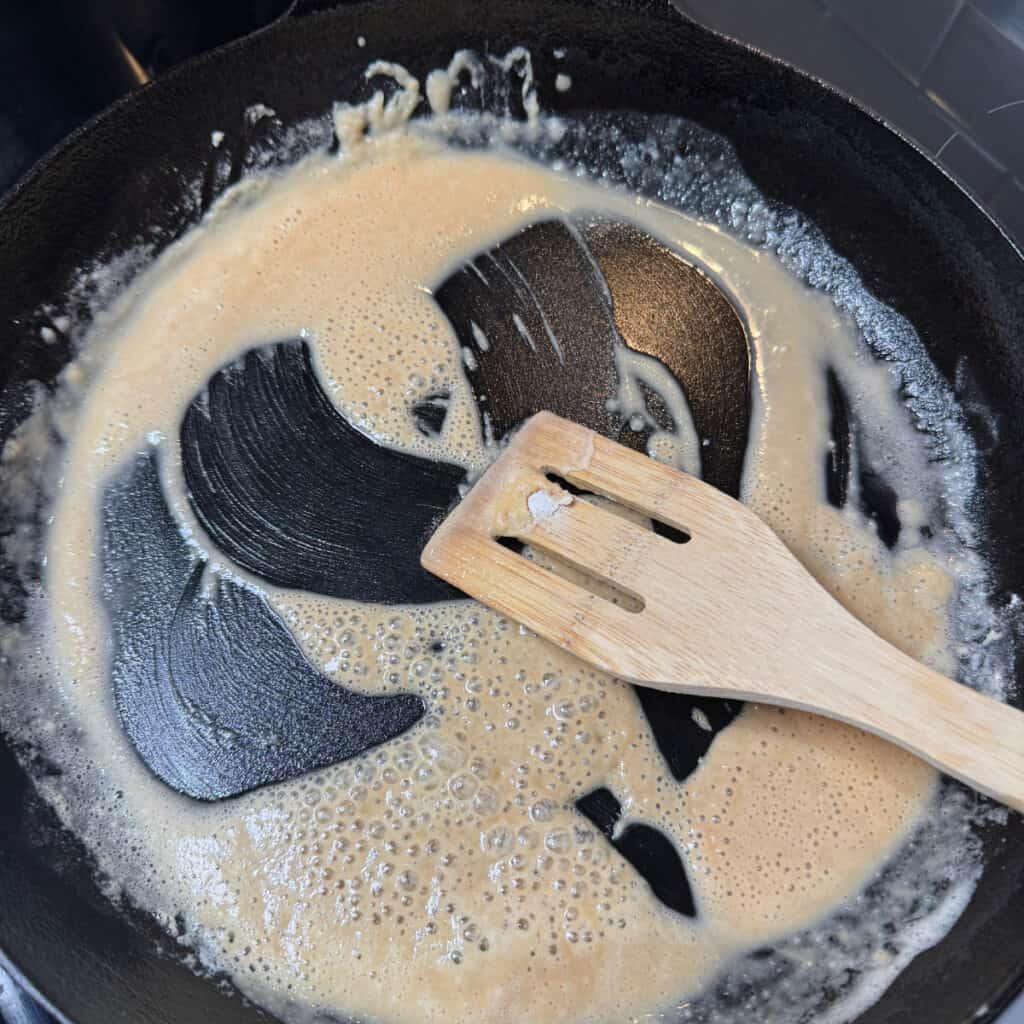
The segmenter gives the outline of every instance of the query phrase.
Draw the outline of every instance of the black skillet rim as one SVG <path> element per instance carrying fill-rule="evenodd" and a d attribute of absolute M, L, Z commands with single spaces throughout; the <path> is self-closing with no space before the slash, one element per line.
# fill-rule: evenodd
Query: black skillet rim
<path fill-rule="evenodd" d="M 699 26 L 702 33 L 725 40 L 730 44 L 815 85 L 817 89 L 850 106 L 908 146 L 957 189 L 1009 245 L 1018 258 L 1024 259 L 1024 253 L 974 195 L 954 178 L 930 155 L 882 116 L 823 81 L 749 45 Z M 369 6 L 374 0 L 363 0 L 358 4 L 302 2 L 298 0 L 291 9 L 267 25 L 245 36 L 185 62 L 141 90 L 140 94 L 163 88 L 195 72 L 196 68 L 219 62 L 224 55 L 249 46 L 257 38 L 274 31 L 288 20 L 329 13 L 339 6 Z M 77 128 L 48 153 L 34 163 L 0 200 L 0 223 L 14 202 L 30 189 L 49 168 L 105 124 L 117 118 L 121 111 L 136 101 L 136 93 L 121 98 Z M 669 6 L 638 0 L 582 0 L 571 7 L 607 7 L 638 11 L 667 20 L 684 17 Z M 17 981 L 60 1020 L 73 1023 L 42 994 L 4 950 L 0 950 L 0 962 Z M 1024 961 L 1017 976 L 1009 979 L 996 1001 L 987 1006 L 988 1013 L 977 1020 L 992 1020 L 1024 986 Z"/>

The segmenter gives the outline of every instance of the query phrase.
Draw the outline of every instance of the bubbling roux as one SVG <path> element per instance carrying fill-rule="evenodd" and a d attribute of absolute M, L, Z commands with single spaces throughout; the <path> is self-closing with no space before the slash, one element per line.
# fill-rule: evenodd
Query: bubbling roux
<path fill-rule="evenodd" d="M 940 794 L 931 768 L 878 739 L 817 717 L 752 705 L 718 736 L 696 771 L 680 784 L 668 772 L 631 687 L 584 666 L 471 601 L 383 608 L 257 585 L 283 617 L 314 666 L 345 685 L 373 693 L 420 693 L 428 713 L 408 734 L 355 760 L 218 804 L 202 805 L 171 792 L 143 768 L 118 725 L 110 691 L 106 624 L 98 600 L 99 502 L 106 479 L 134 453 L 159 445 L 165 492 L 186 534 L 201 548 L 207 542 L 187 510 L 176 440 L 184 408 L 216 370 L 252 345 L 300 335 L 310 343 L 324 387 L 346 418 L 383 443 L 479 471 L 492 458 L 466 381 L 459 346 L 431 293 L 453 267 L 531 223 L 550 216 L 594 213 L 632 222 L 706 272 L 740 310 L 753 348 L 756 389 L 743 495 L 838 598 L 890 641 L 941 670 L 954 673 L 956 579 L 980 572 L 952 532 L 906 529 L 890 551 L 857 509 L 836 510 L 825 501 L 822 459 L 829 437 L 825 366 L 834 367 L 899 479 L 905 522 L 931 514 L 947 472 L 898 396 L 898 375 L 872 360 L 852 314 L 801 282 L 776 253 L 677 209 L 551 169 L 500 148 L 453 149 L 434 130 L 404 126 L 241 185 L 96 319 L 70 375 L 81 397 L 64 427 L 68 439 L 48 542 L 46 645 L 56 653 L 55 682 L 37 694 L 4 690 L 23 731 L 68 771 L 39 785 L 125 893 L 183 935 L 207 967 L 229 972 L 240 988 L 287 1020 L 336 1019 L 570 1022 L 739 1014 L 708 987 L 757 947 L 824 933 L 840 907 L 852 942 L 805 941 L 802 957 L 823 970 L 810 996 L 791 985 L 785 1002 L 762 1001 L 766 1019 L 801 1019 L 858 946 L 872 959 L 855 967 L 868 980 L 938 937 L 966 898 L 973 872 L 956 792 Z M 603 784 L 623 803 L 621 825 L 653 824 L 672 840 L 687 870 L 698 914 L 690 919 L 665 907 L 639 875 L 574 808 L 576 798 Z M 416 431 L 407 403 L 427 383 L 452 394 L 443 432 L 427 439 Z M 930 932 L 906 909 L 938 879 L 953 876 L 946 904 L 932 895 Z M 906 854 L 908 837 L 944 818 L 957 821 L 923 854 Z M 887 915 L 861 895 L 888 864 Z M 890 924 L 916 924 L 922 934 L 893 953 Z M 242 574 L 210 551 L 215 571 Z"/>

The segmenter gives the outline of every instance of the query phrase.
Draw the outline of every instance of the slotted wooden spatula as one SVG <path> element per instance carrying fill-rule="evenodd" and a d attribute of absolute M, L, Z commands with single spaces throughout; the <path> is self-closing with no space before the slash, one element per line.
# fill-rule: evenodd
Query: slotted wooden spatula
<path fill-rule="evenodd" d="M 636 684 L 687 693 L 778 704 L 823 714 L 878 734 L 1018 811 L 1024 811 L 1024 714 L 927 669 L 876 635 L 831 598 L 755 513 L 708 485 L 548 412 L 534 415 L 435 533 L 422 554 L 423 567 L 589 663 Z M 590 589 L 524 557 L 498 542 L 511 537 L 575 566 L 630 599 L 614 604 L 605 585 Z M 668 525 L 672 539 L 574 496 L 555 477 Z"/>

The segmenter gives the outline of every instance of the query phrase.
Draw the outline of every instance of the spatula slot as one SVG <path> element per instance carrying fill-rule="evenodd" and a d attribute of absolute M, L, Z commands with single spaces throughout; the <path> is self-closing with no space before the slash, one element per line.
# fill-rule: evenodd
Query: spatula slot
<path fill-rule="evenodd" d="M 550 549 L 533 537 L 528 546 L 513 537 L 498 537 L 494 540 L 503 547 L 518 554 L 527 561 L 558 576 L 592 594 L 633 614 L 638 614 L 644 610 L 645 602 L 643 598 L 606 577 L 596 574 L 590 569 Z"/>
<path fill-rule="evenodd" d="M 621 515 L 630 521 L 650 529 L 655 533 L 676 544 L 685 544 L 691 540 L 690 534 L 643 511 L 643 519 L 638 520 L 633 509 L 610 496 L 601 495 L 607 503 L 604 507 L 607 512 Z M 545 476 L 547 480 L 559 486 L 575 496 L 593 495 L 595 492 L 585 490 L 552 470 L 545 470 Z"/>
<path fill-rule="evenodd" d="M 657 519 L 651 519 L 652 528 L 655 533 L 677 544 L 684 544 L 689 542 L 691 538 L 690 535 L 674 526 Z"/>
<path fill-rule="evenodd" d="M 545 472 L 545 477 L 551 482 L 561 487 L 568 492 L 576 496 L 580 496 L 593 493 L 581 488 L 573 484 L 563 477 L 552 471 L 549 470 Z"/>

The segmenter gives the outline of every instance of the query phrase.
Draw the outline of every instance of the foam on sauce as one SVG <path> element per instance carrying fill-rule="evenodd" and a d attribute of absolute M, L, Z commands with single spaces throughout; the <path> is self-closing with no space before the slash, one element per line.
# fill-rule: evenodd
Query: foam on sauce
<path fill-rule="evenodd" d="M 98 598 L 99 500 L 105 480 L 130 454 L 159 444 L 166 492 L 185 532 L 202 548 L 207 541 L 187 509 L 175 442 L 184 407 L 217 369 L 250 346 L 300 334 L 313 345 L 321 378 L 340 411 L 383 443 L 480 470 L 492 459 L 463 373 L 460 347 L 430 293 L 454 266 L 527 225 L 552 214 L 597 213 L 633 222 L 705 270 L 741 311 L 754 349 L 756 394 L 742 494 L 834 594 L 887 639 L 944 672 L 956 672 L 956 579 L 980 579 L 979 569 L 951 532 L 928 539 L 909 528 L 890 552 L 861 513 L 827 505 L 820 462 L 829 437 L 824 367 L 833 367 L 886 451 L 905 498 L 930 511 L 948 479 L 898 395 L 898 375 L 871 359 L 853 316 L 799 281 L 777 254 L 679 210 L 531 163 L 506 150 L 455 150 L 432 132 L 402 128 L 367 139 L 362 131 L 375 117 L 399 125 L 415 105 L 395 95 L 387 106 L 338 109 L 342 158 L 319 154 L 232 193 L 98 318 L 69 377 L 83 396 L 64 429 L 68 442 L 47 546 L 48 639 L 60 670 L 44 693 L 4 692 L 24 732 L 68 771 L 39 785 L 124 891 L 198 949 L 204 966 L 227 971 L 240 988 L 288 1020 L 310 1020 L 317 1011 L 382 1021 L 556 1022 L 667 1018 L 759 1019 L 702 990 L 751 950 L 799 933 L 824 980 L 761 1003 L 764 1019 L 796 1019 L 852 961 L 819 939 L 842 907 L 849 946 L 879 951 L 862 991 L 878 995 L 894 964 L 939 938 L 975 877 L 956 792 L 938 795 L 934 770 L 876 738 L 811 715 L 752 706 L 719 735 L 698 769 L 681 785 L 670 778 L 631 687 L 588 668 L 471 601 L 420 608 L 371 606 L 260 586 L 320 671 L 366 692 L 412 691 L 423 695 L 429 714 L 406 735 L 353 761 L 217 805 L 201 805 L 171 792 L 142 767 L 116 721 L 106 663 L 107 628 Z M 648 822 L 672 838 L 686 866 L 699 914 L 693 920 L 671 912 L 572 804 L 598 784 L 611 787 L 623 805 L 622 825 Z M 444 431 L 434 439 L 417 433 L 407 403 L 426 384 L 452 392 Z M 884 956 L 888 921 L 913 921 L 909 907 L 940 878 L 954 877 L 947 903 L 934 896 L 912 943 Z M 689 426 L 684 400 L 646 366 L 620 369 L 619 406 L 628 415 L 630 372 L 641 374 Z M 655 443 L 652 454 L 699 467 L 699 447 L 686 428 Z M 441 73 L 426 83 L 434 107 L 447 112 L 453 85 Z M 890 864 L 885 914 L 863 893 Z M 939 837 L 926 852 L 905 845 L 922 828 Z M 864 999 L 856 994 L 834 1011 L 845 1020 Z M 477 74 L 475 58 L 461 53 L 456 73 Z"/>

